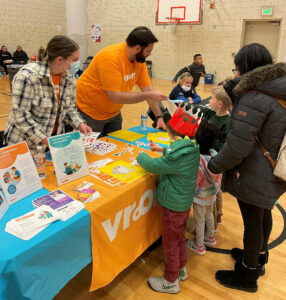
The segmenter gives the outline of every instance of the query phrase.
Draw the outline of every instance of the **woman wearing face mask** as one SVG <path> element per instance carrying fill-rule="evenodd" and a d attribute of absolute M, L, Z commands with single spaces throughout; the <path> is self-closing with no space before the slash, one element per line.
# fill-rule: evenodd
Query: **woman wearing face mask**
<path fill-rule="evenodd" d="M 186 72 L 181 75 L 179 79 L 179 83 L 172 91 L 169 96 L 170 101 L 171 100 L 179 100 L 185 102 L 195 103 L 196 104 L 201 102 L 201 98 L 192 87 L 193 77 L 188 73 Z"/>
<path fill-rule="evenodd" d="M 49 42 L 46 49 L 40 48 L 38 56 L 38 62 L 28 64 L 21 69 L 14 77 L 12 88 L 12 105 L 4 135 L 4 138 L 7 145 L 15 144 L 22 141 L 26 141 L 33 155 L 35 153 L 38 145 L 48 146 L 48 137 L 65 132 L 65 125 L 70 125 L 81 132 L 87 134 L 92 131 L 85 123 L 75 106 L 75 95 L 76 83 L 74 75 L 78 70 L 80 66 L 79 56 L 80 54 L 79 46 L 72 40 L 65 36 L 57 35 L 52 38 Z"/>

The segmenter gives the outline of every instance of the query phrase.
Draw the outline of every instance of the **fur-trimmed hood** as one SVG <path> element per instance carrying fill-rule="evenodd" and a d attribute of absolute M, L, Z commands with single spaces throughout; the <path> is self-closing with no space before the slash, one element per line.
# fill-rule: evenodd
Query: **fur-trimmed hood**
<path fill-rule="evenodd" d="M 232 93 L 234 96 L 239 98 L 249 91 L 254 90 L 262 92 L 276 97 L 281 98 L 286 100 L 286 63 L 278 63 L 274 65 L 269 65 L 258 68 L 241 76 L 234 88 L 233 87 Z"/>

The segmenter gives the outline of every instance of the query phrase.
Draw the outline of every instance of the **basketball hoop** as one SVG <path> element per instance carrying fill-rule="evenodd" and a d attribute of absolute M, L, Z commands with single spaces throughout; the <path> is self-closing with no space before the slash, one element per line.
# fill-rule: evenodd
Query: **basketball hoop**
<path fill-rule="evenodd" d="M 164 19 L 169 20 L 170 23 L 168 24 L 170 24 L 172 28 L 172 32 L 174 33 L 176 32 L 176 28 L 177 24 L 181 23 L 180 22 L 180 18 L 174 17 L 167 17 Z"/>

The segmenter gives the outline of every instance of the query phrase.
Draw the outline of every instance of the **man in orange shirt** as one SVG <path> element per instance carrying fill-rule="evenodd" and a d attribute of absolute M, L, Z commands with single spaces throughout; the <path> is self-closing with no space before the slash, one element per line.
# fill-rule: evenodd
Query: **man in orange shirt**
<path fill-rule="evenodd" d="M 145 62 L 146 58 L 150 55 L 153 49 L 154 45 L 158 40 L 147 27 L 137 27 L 127 37 L 126 42 L 109 46 L 98 52 L 86 70 L 78 80 L 77 87 L 76 104 L 87 124 L 96 132 L 101 132 L 102 137 L 113 131 L 121 129 L 122 125 L 122 118 L 120 110 L 124 104 L 131 104 L 141 102 L 146 100 L 157 118 L 157 128 L 161 128 L 165 129 L 163 118 L 159 105 L 160 101 L 168 99 L 168 97 L 158 91 L 155 91 L 151 85 Z M 136 83 L 140 88 L 142 92 L 130 92 Z"/>

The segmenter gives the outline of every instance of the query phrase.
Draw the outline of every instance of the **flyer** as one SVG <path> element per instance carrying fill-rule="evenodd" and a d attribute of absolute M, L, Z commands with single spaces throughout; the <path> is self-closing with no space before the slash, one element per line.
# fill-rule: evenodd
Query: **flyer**
<path fill-rule="evenodd" d="M 59 218 L 63 221 L 65 221 L 77 213 L 84 208 L 84 204 L 80 202 L 75 200 L 62 191 L 60 190 L 56 190 L 46 195 L 40 197 L 32 201 L 33 205 L 35 208 L 43 206 L 47 206 L 51 208 L 59 214 Z"/>
<path fill-rule="evenodd" d="M 108 136 L 110 136 L 122 139 L 129 142 L 133 142 L 144 137 L 145 135 L 135 132 L 133 132 L 128 130 L 120 129 L 122 130 L 115 131 L 108 134 Z"/>
<path fill-rule="evenodd" d="M 155 143 L 158 143 L 166 145 L 170 145 L 170 138 L 167 132 L 158 132 L 154 133 L 148 133 L 147 138 L 148 141 L 152 141 L 151 140 Z"/>
<path fill-rule="evenodd" d="M 116 161 L 114 162 L 109 164 L 99 169 L 102 172 L 115 178 L 128 184 L 135 181 L 140 178 L 147 174 L 147 172 L 142 168 L 128 163 L 124 161 Z"/>
<path fill-rule="evenodd" d="M 30 152 L 26 143 L 27 142 L 21 142 L 21 143 L 10 146 L 5 147 L 0 149 L 0 183 L 3 189 L 3 192 L 9 205 L 14 203 L 33 193 L 42 188 L 42 184 Z"/>
<path fill-rule="evenodd" d="M 51 154 L 53 161 L 54 166 L 57 179 L 58 185 L 61 185 L 68 182 L 73 181 L 89 174 L 87 161 L 81 137 L 79 131 L 76 131 L 60 135 L 53 136 L 48 139 Z"/>

